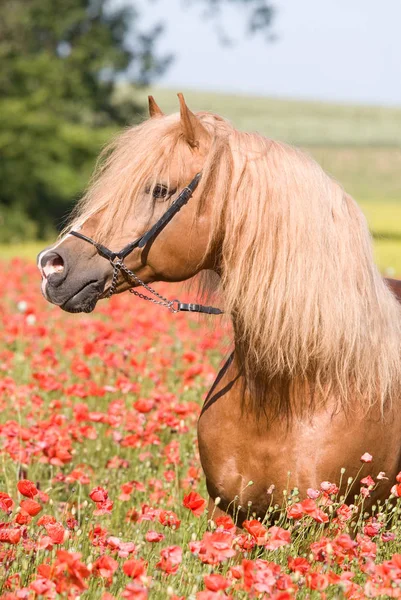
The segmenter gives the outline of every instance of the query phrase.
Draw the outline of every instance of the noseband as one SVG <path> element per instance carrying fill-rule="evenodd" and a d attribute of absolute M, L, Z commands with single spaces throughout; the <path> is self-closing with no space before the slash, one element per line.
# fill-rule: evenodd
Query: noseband
<path fill-rule="evenodd" d="M 201 177 L 201 173 L 198 173 L 192 180 L 180 193 L 176 199 L 168 209 L 152 227 L 135 241 L 131 242 L 118 252 L 114 252 L 90 238 L 76 231 L 70 231 L 70 234 L 80 239 L 93 245 L 96 249 L 99 255 L 103 257 L 109 261 L 113 268 L 113 273 L 111 285 L 108 293 L 106 297 L 110 298 L 116 291 L 120 271 L 128 282 L 133 282 L 147 290 L 153 297 L 153 298 L 139 292 L 134 288 L 129 289 L 131 293 L 145 300 L 151 301 L 155 304 L 167 307 L 171 312 L 176 313 L 182 311 L 196 312 L 216 315 L 224 313 L 222 310 L 213 307 L 190 303 L 182 303 L 176 299 L 169 300 L 160 294 L 149 285 L 143 281 L 132 271 L 124 264 L 124 259 L 136 248 L 144 248 L 150 241 L 154 239 L 188 201 L 197 187 Z"/>

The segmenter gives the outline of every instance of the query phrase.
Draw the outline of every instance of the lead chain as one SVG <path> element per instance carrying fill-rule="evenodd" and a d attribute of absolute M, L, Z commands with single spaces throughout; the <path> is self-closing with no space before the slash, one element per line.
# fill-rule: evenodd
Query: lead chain
<path fill-rule="evenodd" d="M 109 297 L 115 292 L 118 276 L 118 271 L 120 270 L 125 273 L 128 277 L 136 282 L 159 300 L 148 296 L 132 288 L 128 291 L 140 298 L 151 302 L 158 305 L 167 307 L 171 312 L 175 313 L 179 312 L 178 309 L 174 308 L 175 301 L 170 301 L 140 279 L 134 272 L 127 268 L 125 264 L 121 261 L 117 261 L 114 265 L 114 271 L 110 291 L 108 297 Z"/>
<path fill-rule="evenodd" d="M 119 271 L 119 267 L 117 263 L 113 263 L 114 269 L 113 273 L 112 280 L 109 292 L 107 296 L 109 299 L 115 292 L 115 291 L 118 279 Z"/>

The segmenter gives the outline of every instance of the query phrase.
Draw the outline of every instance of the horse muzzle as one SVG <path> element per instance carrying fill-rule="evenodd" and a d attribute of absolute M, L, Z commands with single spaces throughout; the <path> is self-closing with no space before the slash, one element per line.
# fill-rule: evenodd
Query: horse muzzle
<path fill-rule="evenodd" d="M 55 249 L 44 250 L 38 257 L 38 266 L 42 276 L 42 292 L 46 300 L 60 307 L 65 311 L 73 313 L 93 311 L 104 290 L 107 274 L 100 266 L 93 270 L 88 270 L 87 261 L 85 270 L 76 254 L 68 253 L 67 249 L 60 246 Z"/>

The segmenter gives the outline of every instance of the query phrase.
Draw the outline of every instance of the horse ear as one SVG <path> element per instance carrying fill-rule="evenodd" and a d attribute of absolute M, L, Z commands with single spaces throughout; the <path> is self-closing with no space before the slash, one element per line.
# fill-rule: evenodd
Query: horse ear
<path fill-rule="evenodd" d="M 148 98 L 149 112 L 150 119 L 151 118 L 159 116 L 164 116 L 164 114 L 157 104 L 153 96 L 149 94 Z"/>
<path fill-rule="evenodd" d="M 182 93 L 177 93 L 180 105 L 180 110 L 181 124 L 184 136 L 186 140 L 191 147 L 198 147 L 202 138 L 209 137 L 209 133 L 195 114 L 190 111 L 186 104 Z"/>

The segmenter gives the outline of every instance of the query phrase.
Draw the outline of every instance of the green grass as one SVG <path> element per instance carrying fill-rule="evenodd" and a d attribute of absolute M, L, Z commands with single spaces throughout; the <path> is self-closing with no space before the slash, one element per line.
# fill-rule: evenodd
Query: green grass
<path fill-rule="evenodd" d="M 339 147 L 326 145 L 305 148 L 329 174 L 333 176 L 356 200 L 362 204 L 371 203 L 381 207 L 383 202 L 401 205 L 401 149 L 384 147 Z M 397 220 L 401 228 L 401 219 Z"/>

